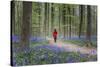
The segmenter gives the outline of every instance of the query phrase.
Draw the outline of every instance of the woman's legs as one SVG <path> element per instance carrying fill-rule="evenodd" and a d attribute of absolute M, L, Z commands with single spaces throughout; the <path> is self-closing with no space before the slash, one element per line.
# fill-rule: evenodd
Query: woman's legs
<path fill-rule="evenodd" d="M 55 43 L 57 39 L 55 36 L 54 39 Z"/>

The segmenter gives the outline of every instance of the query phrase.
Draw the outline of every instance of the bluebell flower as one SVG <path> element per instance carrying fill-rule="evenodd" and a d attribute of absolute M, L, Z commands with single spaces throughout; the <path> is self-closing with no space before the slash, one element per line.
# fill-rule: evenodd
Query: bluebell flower
<path fill-rule="evenodd" d="M 12 42 L 17 42 L 17 44 L 20 40 L 20 36 L 14 35 L 12 35 L 11 38 L 12 38 Z"/>
<path fill-rule="evenodd" d="M 75 58 L 74 58 L 70 56 L 66 58 L 66 62 L 68 63 L 72 63 L 76 61 Z"/>
<path fill-rule="evenodd" d="M 80 58 L 87 58 L 89 56 L 86 54 L 79 54 Z"/>

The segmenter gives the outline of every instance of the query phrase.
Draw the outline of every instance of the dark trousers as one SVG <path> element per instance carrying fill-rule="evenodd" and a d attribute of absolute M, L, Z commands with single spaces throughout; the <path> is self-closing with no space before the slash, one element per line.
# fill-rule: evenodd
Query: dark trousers
<path fill-rule="evenodd" d="M 58 37 L 54 37 L 54 42 L 56 42 L 57 38 Z"/>

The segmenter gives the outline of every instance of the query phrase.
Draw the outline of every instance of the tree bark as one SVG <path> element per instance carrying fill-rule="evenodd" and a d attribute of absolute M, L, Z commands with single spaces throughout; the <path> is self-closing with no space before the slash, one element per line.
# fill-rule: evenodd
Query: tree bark
<path fill-rule="evenodd" d="M 65 28 L 64 24 L 65 26 L 65 16 L 66 12 L 65 7 L 65 3 L 63 6 L 63 12 L 62 10 L 63 14 L 62 12 L 63 22 L 63 27 L 64 31 L 63 29 L 64 37 L 65 39 L 65 33 L 66 35 L 65 30 L 66 32 Z"/>
<path fill-rule="evenodd" d="M 87 7 L 87 32 L 86 37 L 88 41 L 91 41 L 91 21 L 92 23 L 91 18 L 91 6 L 89 4 Z"/>
<path fill-rule="evenodd" d="M 82 30 L 83 18 L 83 13 L 84 9 L 83 11 L 83 5 L 78 6 L 80 7 L 80 19 L 79 30 L 79 38 L 80 38 Z"/>
<path fill-rule="evenodd" d="M 28 47 L 29 49 L 30 36 L 30 25 L 32 18 L 32 2 L 23 2 L 23 20 L 21 30 L 21 42 L 20 43 L 22 52 L 24 50 L 25 51 Z"/>
<path fill-rule="evenodd" d="M 69 17 L 69 38 L 71 38 L 71 16 L 70 16 Z M 70 15 L 71 15 L 71 9 L 72 8 L 68 7 L 68 11 L 69 15 Z"/>
<path fill-rule="evenodd" d="M 42 6 L 41 11 L 41 34 L 43 38 L 45 36 L 44 33 L 45 35 L 44 31 L 44 27 L 45 15 L 45 4 L 43 3 L 40 5 Z"/>

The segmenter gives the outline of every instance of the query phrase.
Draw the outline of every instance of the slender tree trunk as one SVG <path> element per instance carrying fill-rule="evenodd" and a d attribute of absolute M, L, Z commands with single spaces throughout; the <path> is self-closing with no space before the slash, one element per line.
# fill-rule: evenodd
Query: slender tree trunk
<path fill-rule="evenodd" d="M 39 13 L 38 18 L 39 26 L 38 30 L 39 28 L 38 33 L 38 37 L 41 37 L 41 7 L 40 9 L 41 4 L 40 6 L 41 3 L 39 3 L 38 6 L 39 6 L 39 10 L 38 15 Z"/>
<path fill-rule="evenodd" d="M 46 40 L 47 32 L 47 20 L 48 22 L 47 17 L 47 3 L 45 3 L 45 22 L 44 20 L 45 27 L 44 25 L 45 29 L 44 27 L 45 33 L 45 38 Z"/>
<path fill-rule="evenodd" d="M 88 41 L 91 41 L 91 21 L 92 23 L 91 18 L 91 6 L 88 5 L 87 8 L 87 32 L 86 37 Z"/>
<path fill-rule="evenodd" d="M 51 33 L 53 31 L 54 25 L 54 12 L 53 3 L 50 5 L 52 6 L 51 9 Z"/>
<path fill-rule="evenodd" d="M 71 38 L 71 16 L 70 16 L 69 17 L 69 38 Z M 71 9 L 72 8 L 68 7 L 68 11 L 69 15 L 70 15 L 71 15 Z"/>
<path fill-rule="evenodd" d="M 62 15 L 63 11 L 62 13 L 63 9 L 62 5 L 63 7 L 63 5 L 61 3 L 60 8 L 60 26 L 59 24 L 60 28 L 60 33 L 62 37 L 63 33 L 63 29 L 62 27 L 63 19 L 63 13 Z"/>
<path fill-rule="evenodd" d="M 59 4 L 59 36 L 60 38 L 61 31 L 61 27 L 60 29 L 61 25 L 60 24 L 61 24 L 60 20 L 61 16 L 60 12 L 61 14 L 61 8 Z"/>
<path fill-rule="evenodd" d="M 79 38 L 80 38 L 82 30 L 83 18 L 83 5 L 81 5 L 79 6 L 80 10 L 80 19 L 79 30 Z"/>
<path fill-rule="evenodd" d="M 44 27 L 45 15 L 45 4 L 43 3 L 40 5 L 42 6 L 41 11 L 41 34 L 44 38 L 45 34 L 44 36 L 45 33 L 44 32 Z"/>
<path fill-rule="evenodd" d="M 73 29 L 73 36 L 75 36 L 75 22 L 74 18 L 75 14 L 74 16 L 75 9 L 74 11 L 75 8 L 73 6 L 73 20 L 72 20 L 74 28 Z"/>
<path fill-rule="evenodd" d="M 49 35 L 50 37 L 52 33 L 51 32 L 51 3 L 49 3 Z"/>
<path fill-rule="evenodd" d="M 49 26 L 50 28 L 49 21 L 49 3 L 47 3 L 47 37 L 49 34 Z"/>
<path fill-rule="evenodd" d="M 64 27 L 65 23 L 65 16 L 66 10 L 65 9 L 65 5 L 63 5 L 63 9 L 62 13 L 63 11 L 62 17 L 63 15 L 63 27 L 64 31 L 63 29 L 64 37 L 65 39 L 65 33 L 66 35 L 65 30 L 65 25 Z"/>

